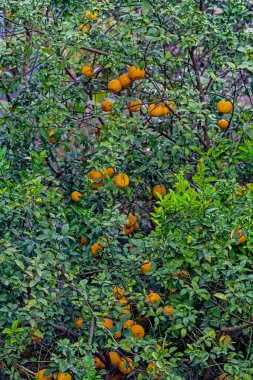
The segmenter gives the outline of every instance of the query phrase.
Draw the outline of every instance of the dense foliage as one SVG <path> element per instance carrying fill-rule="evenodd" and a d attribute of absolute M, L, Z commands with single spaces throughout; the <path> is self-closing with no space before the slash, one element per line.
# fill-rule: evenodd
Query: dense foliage
<path fill-rule="evenodd" d="M 253 50 L 252 31 L 253 7 L 248 0 L 212 1 L 208 0 L 78 1 L 1 0 L 0 9 L 1 18 L 0 61 L 0 224 L 0 379 L 43 379 L 40 371 L 46 368 L 45 379 L 71 380 L 122 379 L 221 379 L 249 380 L 253 375 L 252 327 L 253 323 L 253 165 Z M 117 78 L 128 73 L 128 88 L 122 88 Z M 106 100 L 112 101 L 112 109 L 104 109 Z"/>

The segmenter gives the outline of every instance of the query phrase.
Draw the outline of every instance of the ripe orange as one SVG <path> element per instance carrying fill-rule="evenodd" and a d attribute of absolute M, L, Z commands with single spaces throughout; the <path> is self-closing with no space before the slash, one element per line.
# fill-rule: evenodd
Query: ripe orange
<path fill-rule="evenodd" d="M 94 76 L 94 72 L 92 67 L 88 65 L 86 66 L 84 66 L 81 71 L 82 71 L 82 73 L 85 77 L 89 77 L 89 78 Z"/>
<path fill-rule="evenodd" d="M 133 80 L 138 80 L 144 78 L 146 73 L 145 74 L 145 69 L 141 69 L 135 66 L 131 66 L 128 71 L 128 76 Z"/>
<path fill-rule="evenodd" d="M 125 290 L 121 287 L 118 286 L 114 287 L 113 292 L 114 297 L 119 300 L 119 299 L 123 298 L 125 294 Z"/>
<path fill-rule="evenodd" d="M 119 331 L 116 331 L 114 334 L 115 339 L 120 339 L 122 335 L 123 334 Z"/>
<path fill-rule="evenodd" d="M 137 324 L 136 324 L 131 327 L 130 328 L 131 331 L 135 339 L 139 339 L 144 337 L 145 335 L 145 331 L 144 329 L 141 325 Z"/>
<path fill-rule="evenodd" d="M 102 325 L 106 328 L 110 330 L 112 327 L 113 329 L 113 321 L 109 318 L 105 318 L 102 323 Z"/>
<path fill-rule="evenodd" d="M 220 337 L 219 342 L 221 342 L 225 345 L 231 344 L 232 343 L 232 339 L 230 335 L 224 335 Z"/>
<path fill-rule="evenodd" d="M 35 377 L 40 380 L 52 380 L 53 378 L 53 374 L 50 374 L 46 376 L 44 376 L 44 374 L 47 370 L 48 369 L 43 369 L 41 370 L 35 374 Z"/>
<path fill-rule="evenodd" d="M 132 359 L 131 359 L 128 357 L 124 358 L 122 358 L 118 364 L 118 367 L 121 373 L 125 375 L 130 374 L 133 370 L 133 368 Z"/>
<path fill-rule="evenodd" d="M 83 17 L 88 19 L 91 20 L 95 20 L 97 18 L 98 14 L 98 12 L 94 12 L 93 14 L 90 10 L 87 10 L 84 15 Z"/>
<path fill-rule="evenodd" d="M 147 298 L 146 299 L 146 303 L 153 304 L 160 301 L 161 299 L 160 295 L 159 294 L 152 291 L 151 290 Z"/>
<path fill-rule="evenodd" d="M 130 215 L 129 213 L 127 217 L 128 223 L 127 221 L 126 227 L 128 227 L 128 228 L 133 226 L 133 225 L 137 223 L 137 218 L 135 216 L 130 213 Z"/>
<path fill-rule="evenodd" d="M 116 93 L 120 92 L 122 90 L 122 86 L 121 83 L 118 79 L 115 79 L 111 80 L 108 84 L 108 90 L 113 92 Z"/>
<path fill-rule="evenodd" d="M 231 113 L 231 112 L 233 109 L 233 104 L 229 101 L 222 100 L 217 103 L 217 109 L 220 113 L 224 113 L 226 114 Z"/>
<path fill-rule="evenodd" d="M 123 324 L 123 329 L 125 329 L 133 327 L 136 323 L 134 320 L 128 319 L 130 320 L 125 321 L 124 326 Z"/>
<path fill-rule="evenodd" d="M 155 369 L 156 369 L 156 364 L 154 363 L 149 363 L 147 367 L 147 372 L 149 377 L 152 377 Z M 161 371 L 158 370 L 158 368 L 155 372 L 156 376 L 155 379 L 159 379 L 161 375 Z"/>
<path fill-rule="evenodd" d="M 123 297 L 119 299 L 118 298 L 118 302 L 122 305 L 123 305 L 127 308 L 124 310 L 130 310 L 130 304 L 129 306 L 127 298 Z"/>
<path fill-rule="evenodd" d="M 80 242 L 82 245 L 86 245 L 88 242 L 88 241 L 87 237 L 81 237 Z"/>
<path fill-rule="evenodd" d="M 164 112 L 164 108 L 162 104 L 161 103 L 155 104 L 157 103 L 153 103 L 148 106 L 148 112 L 150 116 L 155 117 L 163 116 Z"/>
<path fill-rule="evenodd" d="M 81 329 L 84 321 L 82 317 L 78 317 L 75 322 L 75 325 L 77 329 Z"/>
<path fill-rule="evenodd" d="M 57 139 L 52 137 L 53 135 L 54 137 L 55 131 L 56 130 L 51 130 L 48 135 L 50 136 L 48 137 L 50 137 L 48 141 L 52 144 L 55 144 L 59 141 Z"/>
<path fill-rule="evenodd" d="M 70 374 L 66 373 L 58 373 L 57 380 L 72 380 L 72 376 Z"/>
<path fill-rule="evenodd" d="M 169 316 L 173 316 L 174 314 L 174 308 L 171 306 L 164 306 L 162 310 L 165 315 Z"/>
<path fill-rule="evenodd" d="M 126 227 L 126 226 L 122 228 L 122 230 L 127 236 L 133 233 L 133 227 Z"/>
<path fill-rule="evenodd" d="M 243 229 L 234 229 L 236 230 L 232 230 L 231 233 L 230 237 L 232 240 L 233 236 L 237 241 L 238 246 L 239 245 L 245 243 L 247 240 L 246 231 Z"/>
<path fill-rule="evenodd" d="M 91 252 L 94 257 L 99 251 L 100 250 L 102 249 L 102 245 L 99 243 L 94 243 L 91 247 Z"/>
<path fill-rule="evenodd" d="M 103 172 L 110 177 L 113 177 L 115 172 L 113 168 L 111 167 L 107 168 L 103 168 Z"/>
<path fill-rule="evenodd" d="M 93 357 L 95 364 L 95 369 L 105 369 L 105 365 L 101 359 L 96 356 L 93 356 Z"/>
<path fill-rule="evenodd" d="M 164 185 L 158 184 L 159 185 L 155 185 L 152 190 L 152 194 L 154 198 L 158 198 L 157 192 L 158 193 L 163 197 L 167 194 L 167 193 L 166 189 Z"/>
<path fill-rule="evenodd" d="M 103 181 L 97 181 L 99 179 L 103 179 L 105 178 L 104 174 L 98 171 L 91 171 L 88 173 L 88 177 L 93 181 L 95 181 L 97 182 L 92 182 L 92 188 L 95 190 L 102 186 L 103 185 Z"/>
<path fill-rule="evenodd" d="M 108 355 L 110 359 L 111 364 L 115 366 L 119 366 L 118 365 L 121 360 L 121 359 L 117 352 L 114 352 L 112 351 L 108 353 Z"/>
<path fill-rule="evenodd" d="M 81 24 L 79 26 L 79 30 L 82 31 L 89 31 L 91 28 L 89 25 Z"/>
<path fill-rule="evenodd" d="M 151 272 L 152 268 L 151 264 L 149 260 L 145 260 L 141 267 L 141 273 L 144 275 L 146 275 L 150 270 Z"/>
<path fill-rule="evenodd" d="M 140 110 L 142 106 L 142 101 L 140 99 L 136 99 L 136 101 L 131 101 L 128 103 L 129 109 L 129 111 L 134 112 L 136 112 Z"/>
<path fill-rule="evenodd" d="M 131 252 L 136 250 L 139 248 L 137 246 L 133 245 L 129 247 L 129 251 Z"/>
<path fill-rule="evenodd" d="M 136 223 L 132 226 L 133 232 L 135 232 L 139 230 L 139 225 L 140 224 Z"/>
<path fill-rule="evenodd" d="M 222 119 L 218 121 L 218 125 L 221 130 L 226 130 L 228 128 L 229 122 L 227 120 L 223 119 Z"/>
<path fill-rule="evenodd" d="M 119 188 L 124 188 L 129 186 L 129 182 L 130 182 L 129 178 L 126 174 L 120 173 L 116 175 L 114 182 Z"/>
<path fill-rule="evenodd" d="M 132 81 L 130 77 L 129 78 L 128 74 L 125 74 L 121 75 L 118 79 L 121 83 L 123 89 L 125 89 L 129 87 L 131 85 Z"/>
<path fill-rule="evenodd" d="M 235 378 L 231 375 L 228 375 L 230 374 L 223 372 L 225 373 L 223 373 L 219 375 L 218 374 L 217 380 L 232 380 Z"/>
<path fill-rule="evenodd" d="M 107 101 L 103 101 L 101 104 L 101 107 L 104 112 L 111 112 L 112 110 L 112 103 L 114 103 L 110 100 L 105 100 Z"/>
<path fill-rule="evenodd" d="M 82 194 L 80 192 L 76 191 L 75 191 L 71 193 L 71 199 L 75 202 L 79 202 L 81 200 Z"/>

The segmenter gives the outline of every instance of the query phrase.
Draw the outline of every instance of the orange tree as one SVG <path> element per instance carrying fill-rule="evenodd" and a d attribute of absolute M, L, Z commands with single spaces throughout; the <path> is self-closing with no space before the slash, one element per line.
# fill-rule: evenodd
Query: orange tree
<path fill-rule="evenodd" d="M 250 379 L 252 374 L 252 313 L 253 305 L 252 282 L 252 183 L 252 74 L 253 70 L 252 7 L 248 0 L 214 1 L 203 0 L 137 1 L 27 1 L 3 0 L 1 4 L 1 41 L 0 200 L 1 242 L 0 293 L 1 306 L 0 323 L 0 377 L 14 379 L 165 379 Z"/>

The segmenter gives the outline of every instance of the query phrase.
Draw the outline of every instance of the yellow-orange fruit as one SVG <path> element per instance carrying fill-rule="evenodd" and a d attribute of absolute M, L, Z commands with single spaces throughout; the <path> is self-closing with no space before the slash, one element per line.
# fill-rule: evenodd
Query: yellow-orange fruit
<path fill-rule="evenodd" d="M 75 321 L 75 325 L 77 329 L 81 329 L 84 321 L 82 317 L 78 317 Z"/>
<path fill-rule="evenodd" d="M 145 260 L 141 267 L 141 273 L 144 275 L 146 275 L 150 270 L 151 272 L 152 268 L 151 264 L 149 260 Z"/>
<path fill-rule="evenodd" d="M 98 181 L 96 180 L 101 179 L 103 180 L 105 178 L 104 174 L 98 171 L 90 171 L 88 174 L 89 179 L 94 180 L 92 181 L 96 181 L 97 182 L 92 182 L 92 186 L 93 190 L 95 190 L 102 186 L 103 186 L 103 181 Z"/>
<path fill-rule="evenodd" d="M 123 334 L 119 331 L 116 331 L 114 334 L 115 339 L 120 339 L 122 335 Z"/>
<path fill-rule="evenodd" d="M 157 370 L 155 372 L 156 366 L 156 364 L 154 363 L 149 363 L 147 367 L 147 372 L 149 377 L 153 377 L 152 376 L 154 372 L 154 370 L 156 375 L 155 379 L 159 379 L 160 376 L 161 378 L 161 371 Z"/>
<path fill-rule="evenodd" d="M 123 75 L 119 76 L 118 80 L 120 81 L 123 89 L 127 88 L 131 85 L 132 81 L 130 77 L 129 78 L 128 74 L 121 74 Z"/>
<path fill-rule="evenodd" d="M 52 380 L 53 378 L 53 374 L 50 374 L 46 376 L 43 376 L 44 374 L 47 370 L 48 369 L 43 369 L 41 370 L 35 374 L 35 377 L 40 380 Z"/>
<path fill-rule="evenodd" d="M 239 245 L 245 243 L 247 241 L 247 237 L 244 233 L 243 229 L 234 229 L 236 230 L 232 230 L 231 233 L 230 238 L 232 239 L 234 237 L 236 238 L 237 242 Z"/>
<path fill-rule="evenodd" d="M 119 300 L 118 298 L 118 301 L 120 304 L 125 306 L 127 310 L 130 310 L 130 304 L 129 306 L 127 298 L 123 297 L 122 296 Z"/>
<path fill-rule="evenodd" d="M 115 366 L 119 366 L 118 365 L 121 360 L 121 359 L 117 352 L 114 352 L 112 351 L 108 353 L 108 355 L 110 359 L 111 364 Z"/>
<path fill-rule="evenodd" d="M 101 359 L 96 356 L 93 356 L 93 357 L 95 364 L 95 369 L 105 369 L 105 365 Z"/>
<path fill-rule="evenodd" d="M 82 71 L 82 74 L 86 77 L 92 77 L 94 76 L 94 72 L 92 68 L 93 67 L 86 65 L 88 66 L 84 66 L 81 71 Z"/>
<path fill-rule="evenodd" d="M 171 306 L 164 306 L 162 310 L 165 315 L 169 316 L 173 316 L 174 314 L 174 308 Z"/>
<path fill-rule="evenodd" d="M 130 182 L 129 178 L 126 174 L 120 173 L 116 175 L 114 182 L 119 188 L 124 188 L 129 186 L 129 182 Z"/>
<path fill-rule="evenodd" d="M 53 135 L 54 137 L 55 131 L 56 130 L 51 130 L 48 135 L 50 136 L 48 137 L 50 137 L 48 141 L 52 144 L 55 144 L 59 141 L 57 139 L 52 137 Z"/>
<path fill-rule="evenodd" d="M 153 103 L 148 106 L 148 112 L 150 116 L 155 117 L 163 116 L 164 110 L 163 105 L 161 103 L 157 104 L 155 103 Z"/>
<path fill-rule="evenodd" d="M 57 380 L 72 380 L 72 376 L 70 374 L 66 373 L 58 373 Z"/>
<path fill-rule="evenodd" d="M 227 114 L 232 112 L 233 108 L 233 104 L 229 101 L 222 100 L 217 103 L 217 110 L 221 113 Z"/>
<path fill-rule="evenodd" d="M 79 30 L 82 31 L 89 31 L 91 28 L 89 25 L 81 24 L 79 26 Z"/>
<path fill-rule="evenodd" d="M 139 225 L 140 224 L 136 223 L 132 226 L 133 232 L 137 232 L 139 229 Z"/>
<path fill-rule="evenodd" d="M 135 223 L 136 225 L 137 220 L 136 216 L 135 216 L 130 213 L 131 214 L 128 214 L 127 218 L 128 222 L 126 223 L 126 227 L 132 227 Z"/>
<path fill-rule="evenodd" d="M 233 376 L 228 374 L 229 373 L 223 373 L 219 375 L 218 374 L 217 380 L 231 380 L 235 378 Z"/>
<path fill-rule="evenodd" d="M 111 167 L 107 168 L 103 168 L 103 172 L 107 175 L 112 178 L 113 177 L 115 172 L 113 168 Z"/>
<path fill-rule="evenodd" d="M 116 286 L 115 288 L 114 286 L 113 293 L 114 297 L 119 300 L 119 299 L 123 298 L 125 294 L 125 290 L 121 287 Z"/>
<path fill-rule="evenodd" d="M 113 321 L 109 318 L 105 318 L 102 323 L 102 325 L 106 328 L 110 330 L 112 327 L 113 329 Z"/>
<path fill-rule="evenodd" d="M 125 375 L 129 374 L 133 371 L 133 367 L 132 360 L 128 357 L 124 358 L 122 358 L 118 364 L 118 367 L 120 372 Z"/>
<path fill-rule="evenodd" d="M 81 237 L 80 242 L 82 245 L 86 245 L 88 242 L 88 241 L 87 237 Z"/>
<path fill-rule="evenodd" d="M 137 323 L 133 320 L 130 319 L 126 321 L 123 326 L 123 329 L 134 327 L 133 326 Z"/>
<path fill-rule="evenodd" d="M 137 324 L 136 324 L 131 327 L 130 328 L 131 331 L 135 339 L 139 339 L 144 337 L 145 335 L 145 331 L 144 329 L 141 325 Z"/>
<path fill-rule="evenodd" d="M 221 342 L 226 345 L 230 344 L 232 343 L 232 339 L 230 335 L 224 335 L 220 337 L 219 342 Z"/>
<path fill-rule="evenodd" d="M 129 251 L 131 252 L 138 249 L 138 247 L 134 245 L 133 245 L 129 247 Z"/>
<path fill-rule="evenodd" d="M 99 251 L 100 250 L 102 249 L 102 245 L 99 243 L 94 243 L 91 247 L 91 252 L 94 257 Z"/>
<path fill-rule="evenodd" d="M 111 80 L 108 84 L 108 90 L 113 92 L 116 93 L 120 92 L 122 90 L 122 86 L 121 83 L 118 79 L 115 79 Z"/>
<path fill-rule="evenodd" d="M 146 303 L 155 304 L 153 303 L 159 302 L 161 298 L 159 294 L 152 291 L 151 290 L 147 298 L 146 299 Z"/>
<path fill-rule="evenodd" d="M 111 112 L 112 110 L 112 103 L 114 103 L 110 100 L 106 100 L 101 103 L 101 107 L 104 112 Z"/>
<path fill-rule="evenodd" d="M 135 66 L 131 66 L 128 71 L 128 76 L 133 80 L 138 80 L 144 78 L 146 73 L 145 74 L 145 69 L 140 69 L 140 68 Z"/>
<path fill-rule="evenodd" d="M 134 112 L 136 112 L 140 110 L 142 106 L 142 101 L 139 99 L 135 100 L 137 101 L 131 101 L 128 103 L 129 109 L 129 111 Z"/>
<path fill-rule="evenodd" d="M 97 18 L 98 14 L 98 12 L 94 12 L 93 14 L 90 10 L 87 10 L 84 15 L 83 17 L 88 19 L 91 20 L 95 20 Z"/>
<path fill-rule="evenodd" d="M 79 202 L 81 200 L 82 194 L 80 192 L 76 191 L 75 191 L 71 193 L 71 199 L 75 202 Z"/>
<path fill-rule="evenodd" d="M 152 190 L 152 194 L 154 198 L 158 198 L 158 195 L 156 194 L 160 194 L 163 198 L 167 193 L 166 189 L 164 185 L 158 184 L 159 185 L 155 185 Z"/>
<path fill-rule="evenodd" d="M 221 130 L 226 130 L 228 128 L 229 122 L 227 120 L 223 119 L 222 119 L 218 121 L 218 125 Z"/>

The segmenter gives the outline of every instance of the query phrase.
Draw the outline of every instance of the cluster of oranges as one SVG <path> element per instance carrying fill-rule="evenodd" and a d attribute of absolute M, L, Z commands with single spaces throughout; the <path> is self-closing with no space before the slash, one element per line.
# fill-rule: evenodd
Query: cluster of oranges
<path fill-rule="evenodd" d="M 224 114 L 228 114 L 232 112 L 233 108 L 233 104 L 229 101 L 222 100 L 217 103 L 217 109 L 220 113 Z M 225 119 L 221 119 L 218 121 L 218 125 L 221 130 L 225 130 L 227 129 L 229 125 L 229 121 Z"/>
<path fill-rule="evenodd" d="M 43 369 L 36 373 L 35 377 L 39 380 L 53 380 L 53 374 L 51 373 L 47 375 L 44 375 L 44 374 L 49 371 L 47 369 Z M 61 372 L 60 374 L 59 372 L 56 379 L 59 380 L 72 380 L 72 376 L 70 374 Z"/>
<path fill-rule="evenodd" d="M 139 216 L 138 214 L 132 215 L 131 213 L 127 216 L 127 220 L 128 220 L 124 227 L 123 226 L 122 231 L 127 235 L 129 235 L 133 233 L 134 232 L 138 231 L 139 227 L 138 220 L 139 220 Z"/>
<path fill-rule="evenodd" d="M 98 12 L 94 12 L 93 14 L 90 10 L 87 10 L 84 15 L 84 19 L 88 20 L 89 23 L 93 21 L 97 18 L 98 14 Z M 88 24 L 86 24 L 80 23 L 79 26 L 79 30 L 82 31 L 89 31 L 91 28 L 92 27 Z"/>

